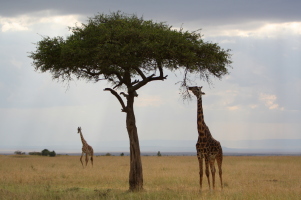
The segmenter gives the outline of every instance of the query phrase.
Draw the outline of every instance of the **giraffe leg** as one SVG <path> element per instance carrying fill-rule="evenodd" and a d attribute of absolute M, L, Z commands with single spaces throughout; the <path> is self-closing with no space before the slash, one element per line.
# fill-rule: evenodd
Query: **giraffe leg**
<path fill-rule="evenodd" d="M 82 158 L 84 153 L 82 151 L 82 154 L 80 158 L 80 160 L 82 164 L 82 165 L 84 169 L 83 161 L 82 163 Z"/>
<path fill-rule="evenodd" d="M 216 156 L 218 157 L 216 158 L 219 171 L 219 174 L 221 185 L 222 190 L 223 188 L 222 173 L 222 162 L 223 158 L 221 153 L 220 155 Z"/>
<path fill-rule="evenodd" d="M 86 160 L 86 165 L 87 167 L 88 159 L 88 154 L 86 152 L 85 162 Z"/>
<path fill-rule="evenodd" d="M 213 189 L 215 189 L 215 174 L 216 170 L 214 165 L 215 159 L 215 158 L 211 159 L 210 160 L 210 167 L 212 175 L 212 177 Z"/>
<path fill-rule="evenodd" d="M 211 189 L 210 183 L 209 170 L 209 160 L 207 154 L 205 157 L 205 171 L 207 178 L 210 191 Z"/>
<path fill-rule="evenodd" d="M 203 173 L 203 159 L 202 154 L 201 156 L 199 152 L 197 156 L 198 157 L 199 165 L 199 174 L 200 178 L 199 182 L 200 186 L 200 189 L 202 189 L 202 185 Z"/>
<path fill-rule="evenodd" d="M 91 158 L 92 168 L 93 166 L 93 156 L 92 154 Z"/>
<path fill-rule="evenodd" d="M 200 190 L 202 189 L 202 185 L 203 173 L 203 156 L 199 148 L 198 142 L 196 145 L 197 154 L 199 165 L 199 175 L 200 177 L 199 182 L 200 186 Z"/>

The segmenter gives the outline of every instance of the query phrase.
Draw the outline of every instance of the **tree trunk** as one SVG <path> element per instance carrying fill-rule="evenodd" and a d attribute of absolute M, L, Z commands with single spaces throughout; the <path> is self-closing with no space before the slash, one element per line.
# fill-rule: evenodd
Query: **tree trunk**
<path fill-rule="evenodd" d="M 133 104 L 134 106 L 134 95 L 135 94 L 131 93 L 128 95 L 127 102 L 126 122 L 127 130 L 129 135 L 130 145 L 130 163 L 129 184 L 129 190 L 132 191 L 139 191 L 143 190 L 143 178 L 142 165 L 140 153 L 140 149 L 138 136 L 135 118 Z"/>

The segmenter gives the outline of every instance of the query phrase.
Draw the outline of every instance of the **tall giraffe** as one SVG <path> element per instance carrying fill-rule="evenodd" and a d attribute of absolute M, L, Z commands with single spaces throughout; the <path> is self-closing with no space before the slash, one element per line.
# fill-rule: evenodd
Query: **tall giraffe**
<path fill-rule="evenodd" d="M 80 135 L 83 146 L 82 149 L 82 154 L 80 158 L 80 160 L 82 164 L 83 168 L 84 166 L 82 160 L 83 155 L 85 152 L 86 156 L 85 161 L 86 161 L 86 165 L 87 167 L 88 160 L 88 156 L 91 156 L 90 160 L 91 158 L 92 167 L 93 165 L 93 156 L 94 152 L 92 147 L 89 145 L 88 145 L 83 136 L 81 131 L 81 127 L 78 127 L 78 132 Z"/>
<path fill-rule="evenodd" d="M 222 148 L 219 142 L 213 138 L 208 127 L 204 121 L 204 117 L 202 103 L 202 95 L 205 95 L 205 93 L 201 91 L 202 87 L 193 86 L 195 87 L 188 87 L 189 90 L 193 92 L 193 93 L 197 98 L 198 105 L 197 112 L 197 116 L 198 140 L 196 146 L 198 161 L 199 161 L 200 187 L 202 190 L 203 167 L 203 157 L 205 160 L 205 167 L 206 167 L 205 171 L 210 189 L 209 166 L 210 165 L 212 175 L 213 189 L 215 188 L 215 168 L 214 164 L 216 159 L 219 170 L 219 175 L 221 184 L 221 188 L 223 188 L 222 177 L 222 165 L 223 155 Z"/>

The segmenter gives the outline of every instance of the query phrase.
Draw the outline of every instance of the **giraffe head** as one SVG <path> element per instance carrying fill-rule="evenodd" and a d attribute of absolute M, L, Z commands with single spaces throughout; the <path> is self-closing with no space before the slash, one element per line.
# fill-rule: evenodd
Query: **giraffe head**
<path fill-rule="evenodd" d="M 81 127 L 78 127 L 78 133 L 82 132 L 81 131 Z"/>
<path fill-rule="evenodd" d="M 201 98 L 202 95 L 205 95 L 205 93 L 201 91 L 202 87 L 201 85 L 201 87 L 195 86 L 191 87 L 188 87 L 188 90 L 192 91 L 193 93 L 197 98 L 197 99 Z"/>

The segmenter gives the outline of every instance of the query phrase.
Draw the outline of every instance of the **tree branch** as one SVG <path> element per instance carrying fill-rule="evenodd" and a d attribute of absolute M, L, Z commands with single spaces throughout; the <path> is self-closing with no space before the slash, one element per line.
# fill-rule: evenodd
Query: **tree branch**
<path fill-rule="evenodd" d="M 163 73 L 162 64 L 161 62 L 157 61 L 157 66 L 159 70 L 160 74 L 160 77 L 163 77 Z"/>
<path fill-rule="evenodd" d="M 124 93 L 125 92 L 121 92 L 120 95 L 122 95 L 126 98 L 128 99 L 129 95 Z M 136 91 L 134 91 L 134 97 L 138 97 L 138 95 Z"/>
<path fill-rule="evenodd" d="M 124 85 L 124 80 L 120 74 L 118 73 L 114 73 L 112 74 L 116 75 L 119 80 L 119 83 L 112 88 L 114 89 L 122 85 L 123 83 Z"/>
<path fill-rule="evenodd" d="M 123 82 L 123 79 L 121 75 L 119 74 L 121 73 L 112 73 L 115 74 L 120 81 L 121 82 Z"/>
<path fill-rule="evenodd" d="M 109 78 L 111 76 L 109 75 L 114 75 L 118 78 L 119 82 L 113 89 L 115 89 L 115 88 L 120 86 L 124 83 L 123 80 L 122 75 L 121 77 L 120 73 L 116 72 L 108 73 L 109 74 L 104 74 L 101 72 L 93 72 L 89 69 L 85 68 L 86 69 L 80 69 L 80 71 L 89 75 L 95 79 L 96 81 L 103 80 L 107 79 L 113 82 L 114 82 L 114 80 Z M 98 77 L 98 80 L 95 76 L 99 77 L 99 75 L 100 75 L 103 74 L 105 78 L 103 79 L 99 79 Z"/>
<path fill-rule="evenodd" d="M 168 75 L 164 76 L 162 65 L 163 64 L 159 61 L 157 61 L 157 66 L 159 70 L 160 75 L 156 77 L 152 77 L 151 81 L 156 80 L 165 80 L 166 79 Z"/>
<path fill-rule="evenodd" d="M 123 83 L 124 82 L 119 82 L 118 84 L 113 87 L 113 89 L 114 89 L 122 85 Z"/>
<path fill-rule="evenodd" d="M 148 82 L 156 80 L 160 80 L 164 81 L 168 76 L 168 75 L 164 76 L 160 76 L 154 77 Z"/>
<path fill-rule="evenodd" d="M 110 91 L 119 101 L 122 107 L 121 111 L 123 112 L 127 112 L 127 108 L 124 103 L 122 99 L 118 93 L 114 90 L 110 88 L 105 88 L 104 91 Z"/>
<path fill-rule="evenodd" d="M 168 75 L 164 76 L 163 75 L 163 71 L 162 74 L 159 76 L 155 77 L 154 78 L 155 74 L 153 74 L 149 76 L 143 80 L 139 82 L 134 86 L 130 89 L 133 91 L 136 91 L 137 90 L 148 83 L 149 82 L 157 80 L 164 80 L 166 79 Z"/>
<path fill-rule="evenodd" d="M 136 85 L 134 84 L 139 83 L 139 80 L 136 79 L 135 81 L 131 82 L 131 85 Z"/>
<path fill-rule="evenodd" d="M 142 78 L 143 80 L 147 78 L 146 77 L 142 71 L 137 67 L 135 68 L 134 68 Z"/>
<path fill-rule="evenodd" d="M 126 94 L 123 92 L 121 92 L 120 95 L 122 95 L 126 98 L 128 98 L 128 94 Z"/>

